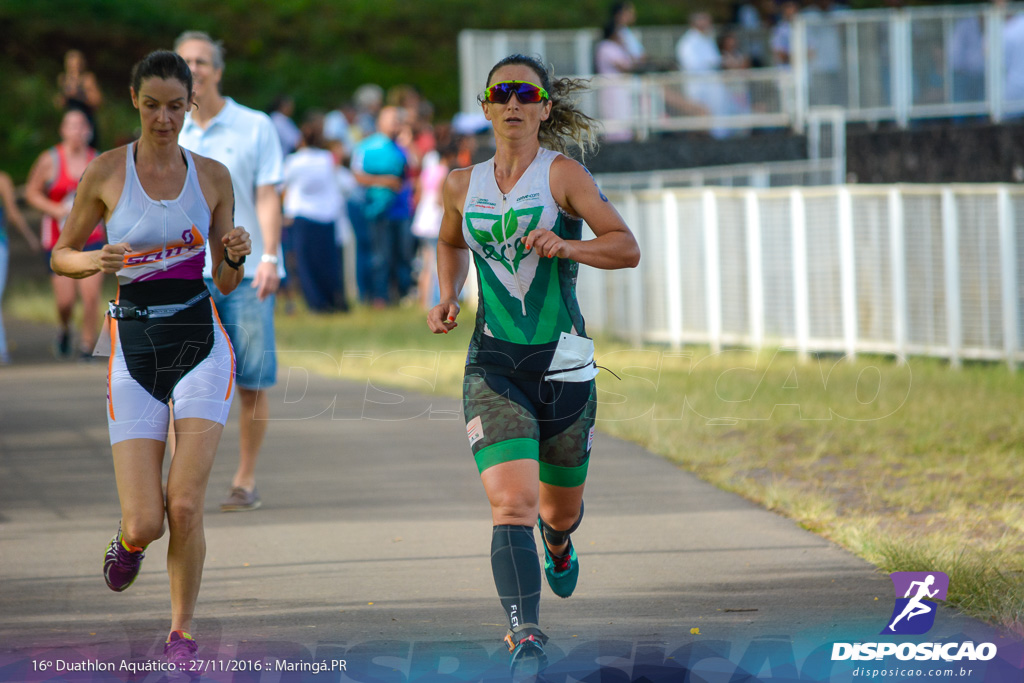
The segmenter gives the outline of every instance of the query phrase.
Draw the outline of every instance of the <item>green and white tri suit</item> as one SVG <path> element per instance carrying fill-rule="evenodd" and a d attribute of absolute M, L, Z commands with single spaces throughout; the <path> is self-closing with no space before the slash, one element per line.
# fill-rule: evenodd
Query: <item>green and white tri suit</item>
<path fill-rule="evenodd" d="M 469 348 L 464 386 L 464 409 L 469 440 L 480 471 L 502 462 L 527 458 L 540 460 L 540 481 L 561 486 L 578 486 L 585 481 L 596 413 L 595 380 L 557 381 L 545 378 L 562 335 L 585 337 L 585 324 L 574 292 L 579 265 L 573 260 L 543 257 L 524 246 L 521 238 L 542 227 L 569 241 L 582 238 L 582 219 L 568 215 L 556 203 L 550 190 L 550 167 L 560 153 L 542 148 L 510 193 L 501 193 L 495 180 L 493 159 L 473 166 L 463 211 L 463 236 L 473 255 L 478 278 L 479 292 L 476 325 Z"/>

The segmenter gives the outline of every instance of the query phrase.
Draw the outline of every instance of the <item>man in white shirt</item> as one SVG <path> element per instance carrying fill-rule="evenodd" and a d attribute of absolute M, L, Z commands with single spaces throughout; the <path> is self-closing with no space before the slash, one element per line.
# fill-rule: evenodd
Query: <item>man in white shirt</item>
<path fill-rule="evenodd" d="M 1003 43 L 1005 78 L 1004 85 L 1005 115 L 1009 118 L 1019 118 L 1024 115 L 1024 13 L 1009 13 L 1003 28 Z"/>
<path fill-rule="evenodd" d="M 715 73 L 721 69 L 722 57 L 716 41 L 714 28 L 711 16 L 707 11 L 697 11 L 690 16 L 690 27 L 676 45 L 676 53 L 680 69 L 686 74 L 697 75 L 686 78 L 685 94 L 688 98 L 701 105 L 713 116 L 729 114 L 728 91 L 718 77 L 711 75 L 698 75 Z M 730 136 L 730 129 L 714 125 L 711 129 L 712 136 L 718 139 Z"/>
<path fill-rule="evenodd" d="M 336 230 L 336 224 L 343 208 L 341 189 L 337 180 L 335 159 L 331 152 L 323 148 L 323 116 L 316 114 L 308 115 L 302 126 L 302 143 L 298 150 L 284 158 L 284 217 L 292 221 L 288 228 L 295 256 L 295 268 L 303 295 L 311 311 L 321 313 L 344 310 L 346 306 L 340 296 L 340 266 Z"/>
<path fill-rule="evenodd" d="M 280 250 L 281 224 L 281 203 L 276 186 L 282 181 L 282 158 L 280 142 L 272 122 L 266 114 L 247 108 L 222 95 L 219 89 L 224 67 L 222 47 L 203 32 L 190 31 L 180 35 L 174 49 L 188 64 L 193 74 L 195 107 L 186 118 L 179 136 L 179 144 L 201 155 L 215 159 L 226 165 L 231 174 L 235 203 L 235 222 L 249 230 L 252 241 L 251 258 L 260 259 L 256 266 L 244 269 L 247 282 L 226 297 L 210 286 L 219 315 L 231 339 L 236 357 L 236 380 L 240 404 L 240 460 L 228 497 L 221 506 L 222 511 L 254 510 L 261 505 L 255 482 L 255 467 L 269 419 L 269 405 L 265 390 L 276 382 L 276 355 L 273 320 L 275 293 L 284 274 Z M 207 255 L 206 277 L 210 278 L 210 261 Z"/>
<path fill-rule="evenodd" d="M 295 108 L 294 100 L 289 95 L 280 95 L 275 98 L 270 110 L 269 115 L 278 135 L 282 149 L 282 155 L 286 156 L 295 151 L 301 140 L 301 132 L 293 120 Z"/>
<path fill-rule="evenodd" d="M 678 43 L 676 49 L 678 62 L 681 69 L 687 72 L 698 73 L 718 70 L 721 65 L 721 55 L 715 39 L 713 23 L 711 16 L 708 12 L 699 11 L 692 14 L 690 18 L 690 26 Z"/>
<path fill-rule="evenodd" d="M 790 68 L 792 60 L 792 28 L 800 8 L 800 4 L 792 0 L 784 0 L 780 6 L 780 18 L 772 30 L 770 40 L 775 66 L 779 67 Z"/>
<path fill-rule="evenodd" d="M 810 75 L 809 98 L 811 106 L 828 105 L 846 105 L 846 74 L 844 69 L 842 27 L 835 19 L 844 11 L 837 7 L 832 0 L 817 0 L 803 11 L 807 19 L 807 56 Z"/>

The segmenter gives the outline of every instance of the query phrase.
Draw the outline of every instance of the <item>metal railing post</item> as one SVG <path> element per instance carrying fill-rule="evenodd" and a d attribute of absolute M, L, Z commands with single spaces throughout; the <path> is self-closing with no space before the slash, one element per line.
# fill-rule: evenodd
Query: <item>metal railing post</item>
<path fill-rule="evenodd" d="M 1013 206 L 1008 187 L 1004 185 L 997 192 L 1001 291 L 1004 346 L 1007 364 L 1014 371 L 1017 365 L 1016 356 L 1020 350 L 1018 289 L 1017 248 Z"/>
<path fill-rule="evenodd" d="M 897 12 L 889 19 L 890 33 L 890 40 L 891 96 L 897 122 L 901 128 L 905 128 L 909 125 L 910 113 L 912 102 L 912 62 L 909 18 L 902 12 Z"/>
<path fill-rule="evenodd" d="M 720 258 L 717 201 L 716 193 L 711 190 L 702 190 L 704 244 L 705 248 L 705 266 L 708 332 L 712 351 L 716 353 L 722 349 L 722 328 L 721 263 Z"/>
<path fill-rule="evenodd" d="M 593 50 L 592 39 L 588 30 L 578 30 L 574 38 L 574 59 L 576 68 L 574 72 L 577 74 L 589 76 L 593 74 Z"/>
<path fill-rule="evenodd" d="M 986 58 L 986 88 L 989 104 L 990 116 L 993 123 L 998 123 L 1002 121 L 1004 113 L 1003 97 L 1004 93 L 1003 73 L 1004 69 L 1003 48 L 1004 8 L 994 4 L 986 10 L 985 19 L 985 35 L 990 38 L 985 40 Z"/>
<path fill-rule="evenodd" d="M 856 280 L 856 264 L 853 231 L 852 202 L 850 191 L 847 187 L 839 186 L 837 202 L 838 212 L 839 252 L 841 284 L 842 324 L 845 350 L 848 360 L 854 360 L 857 352 L 857 303 Z"/>
<path fill-rule="evenodd" d="M 755 190 L 748 190 L 745 194 L 748 277 L 749 321 L 753 346 L 758 349 L 764 345 L 765 315 L 762 240 L 759 197 Z"/>
<path fill-rule="evenodd" d="M 793 267 L 795 330 L 797 341 L 798 355 L 802 360 L 806 359 L 809 348 L 810 329 L 809 312 L 809 276 L 807 258 L 806 221 L 804 196 L 800 189 L 793 189 L 790 193 Z"/>
<path fill-rule="evenodd" d="M 791 61 L 791 67 L 794 78 L 794 113 L 793 128 L 797 131 L 804 131 L 807 123 L 809 108 L 809 67 L 807 35 L 807 22 L 805 17 L 798 15 L 793 24 L 792 30 Z"/>
<path fill-rule="evenodd" d="M 673 349 L 681 349 L 683 338 L 683 289 L 680 257 L 681 247 L 678 201 L 673 191 L 665 191 L 662 196 L 666 235 L 665 258 L 667 305 L 667 314 L 670 344 Z"/>
<path fill-rule="evenodd" d="M 902 195 L 898 187 L 891 187 L 888 192 L 888 206 L 890 237 L 890 254 L 892 273 L 893 318 L 893 332 L 896 352 L 901 363 L 906 359 L 909 332 L 908 300 L 904 217 Z"/>
<path fill-rule="evenodd" d="M 475 101 L 475 95 L 474 74 L 476 66 L 474 56 L 475 39 L 476 35 L 474 31 L 464 30 L 458 34 L 458 50 L 460 81 L 460 105 L 463 112 L 472 111 Z"/>
<path fill-rule="evenodd" d="M 945 274 L 945 296 L 949 358 L 951 366 L 957 368 L 961 367 L 961 351 L 963 338 L 960 289 L 959 230 L 956 208 L 956 200 L 952 188 L 947 186 L 942 189 L 942 204 L 943 263 Z"/>

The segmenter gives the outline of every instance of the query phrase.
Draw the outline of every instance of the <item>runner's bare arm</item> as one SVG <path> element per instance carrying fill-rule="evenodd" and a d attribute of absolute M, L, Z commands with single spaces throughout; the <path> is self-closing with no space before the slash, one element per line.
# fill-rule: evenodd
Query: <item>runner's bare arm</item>
<path fill-rule="evenodd" d="M 85 278 L 98 272 L 117 273 L 123 266 L 124 256 L 132 250 L 127 243 L 105 244 L 101 250 L 85 252 L 81 251 L 89 236 L 98 224 L 112 208 L 111 199 L 105 195 L 111 176 L 124 161 L 122 155 L 119 162 L 116 150 L 96 158 L 87 168 L 78 186 L 73 206 L 51 254 L 51 267 L 55 273 L 77 279 Z"/>
<path fill-rule="evenodd" d="M 234 197 L 229 170 L 219 162 L 193 155 L 203 186 L 209 185 L 213 190 L 212 194 L 216 199 L 211 209 L 212 215 L 208 246 L 211 254 L 214 283 L 221 293 L 227 294 L 235 289 L 244 277 L 244 264 L 237 269 L 229 266 L 224 260 L 225 252 L 232 261 L 237 261 L 251 253 L 250 235 L 244 227 L 234 226 Z"/>
<path fill-rule="evenodd" d="M 599 189 L 596 183 L 584 166 L 564 156 L 553 161 L 551 171 L 551 188 L 554 199 L 562 208 L 584 219 L 596 236 L 593 240 L 564 240 L 549 230 L 535 230 L 523 239 L 528 248 L 537 250 L 542 257 L 568 258 L 583 264 L 602 269 L 615 269 L 637 267 L 640 259 L 640 250 L 635 238 L 620 215 Z"/>
<path fill-rule="evenodd" d="M 257 255 L 259 257 L 266 255 L 277 258 L 281 240 L 282 222 L 281 198 L 274 185 L 261 185 L 256 188 L 256 210 L 259 226 L 255 226 L 260 230 L 263 242 L 263 254 Z M 260 261 L 257 265 L 252 285 L 257 291 L 258 297 L 261 301 L 278 290 L 280 282 L 277 263 Z"/>
<path fill-rule="evenodd" d="M 35 209 L 58 220 L 63 219 L 67 214 L 67 210 L 61 203 L 51 200 L 46 194 L 46 183 L 52 179 L 54 174 L 53 154 L 48 150 L 37 158 L 30 170 L 28 178 L 26 182 L 25 195 L 26 202 Z"/>
<path fill-rule="evenodd" d="M 41 251 L 40 240 L 29 228 L 24 216 L 18 207 L 14 185 L 9 175 L 0 171 L 0 193 L 5 213 L 9 221 L 15 226 L 25 239 L 33 251 Z"/>

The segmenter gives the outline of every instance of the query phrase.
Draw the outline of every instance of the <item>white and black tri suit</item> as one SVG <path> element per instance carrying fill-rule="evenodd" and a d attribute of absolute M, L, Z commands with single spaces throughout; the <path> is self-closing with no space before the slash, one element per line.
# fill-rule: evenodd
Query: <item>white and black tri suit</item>
<path fill-rule="evenodd" d="M 225 424 L 233 395 L 234 358 L 231 345 L 211 301 L 202 277 L 212 215 L 201 189 L 192 155 L 185 149 L 180 150 L 188 169 L 185 183 L 177 199 L 153 200 L 146 194 L 136 172 L 133 144 L 126 151 L 126 172 L 123 192 L 106 226 L 109 243 L 127 242 L 132 250 L 124 255 L 124 266 L 118 273 L 118 296 L 111 306 L 111 351 L 108 376 L 107 416 L 112 444 L 135 437 L 165 441 L 169 422 L 169 402 L 173 400 L 175 418 L 200 418 Z"/>

